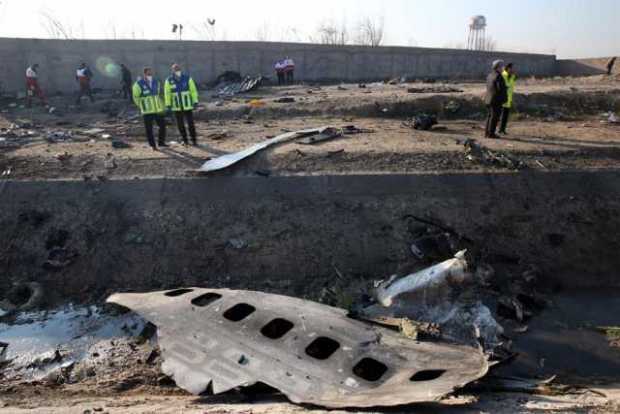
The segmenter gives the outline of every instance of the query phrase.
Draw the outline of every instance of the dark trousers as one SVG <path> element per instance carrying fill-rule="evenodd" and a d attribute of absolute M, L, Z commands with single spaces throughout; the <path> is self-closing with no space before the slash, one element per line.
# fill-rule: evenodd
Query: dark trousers
<path fill-rule="evenodd" d="M 501 114 L 502 110 L 502 105 L 496 106 L 492 105 L 488 105 L 488 115 L 486 125 L 485 137 L 491 137 L 496 135 L 497 126 L 500 119 Z"/>
<path fill-rule="evenodd" d="M 157 123 L 159 130 L 158 141 L 160 145 L 165 144 L 166 138 L 166 124 L 163 115 L 159 114 L 147 114 L 143 116 L 148 142 L 152 148 L 156 148 L 156 145 L 154 137 L 154 124 Z"/>
<path fill-rule="evenodd" d="M 285 78 L 285 74 L 283 72 L 279 72 L 277 73 L 278 81 L 278 85 L 281 86 L 286 83 Z"/>
<path fill-rule="evenodd" d="M 295 71 L 291 70 L 286 73 L 286 82 L 290 84 L 294 83 L 294 72 Z"/>
<path fill-rule="evenodd" d="M 132 101 L 132 88 L 131 84 L 124 84 L 122 85 L 123 93 L 123 98 Z"/>
<path fill-rule="evenodd" d="M 506 130 L 510 116 L 511 108 L 502 107 L 501 117 L 500 132 L 506 133 Z"/>
<path fill-rule="evenodd" d="M 196 131 L 194 122 L 193 117 L 193 111 L 179 111 L 175 112 L 175 115 L 179 132 L 181 135 L 184 143 L 188 143 L 188 135 L 185 126 L 185 120 L 187 120 L 188 127 L 190 136 L 194 144 L 196 144 Z"/>
<path fill-rule="evenodd" d="M 80 85 L 80 90 L 79 88 L 78 96 L 76 102 L 78 104 L 80 104 L 81 99 L 84 95 L 89 97 L 91 102 L 94 102 L 94 99 L 90 85 Z"/>

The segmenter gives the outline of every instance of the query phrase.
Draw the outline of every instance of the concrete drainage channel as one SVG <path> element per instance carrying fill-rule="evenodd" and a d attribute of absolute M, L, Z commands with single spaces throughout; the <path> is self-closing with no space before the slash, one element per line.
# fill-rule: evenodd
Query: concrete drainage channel
<path fill-rule="evenodd" d="M 93 182 L 7 182 L 3 188 L 0 224 L 4 234 L 0 242 L 0 309 L 18 311 L 37 306 L 52 307 L 68 303 L 94 304 L 117 292 L 164 291 L 144 299 L 140 295 L 114 296 L 112 301 L 127 306 L 157 325 L 163 338 L 189 336 L 185 344 L 193 343 L 192 335 L 175 325 L 169 315 L 192 315 L 190 300 L 207 300 L 194 305 L 202 309 L 231 294 L 217 289 L 242 289 L 267 293 L 232 293 L 238 297 L 228 310 L 217 308 L 231 326 L 254 313 L 268 312 L 253 329 L 270 345 L 305 326 L 299 310 L 322 306 L 289 298 L 276 307 L 271 293 L 293 296 L 345 308 L 353 315 L 378 280 L 409 274 L 449 258 L 461 250 L 467 250 L 473 281 L 487 292 L 452 286 L 451 291 L 465 301 L 461 290 L 474 291 L 506 329 L 502 335 L 523 334 L 534 327 L 548 332 L 519 341 L 526 363 L 516 365 L 522 374 L 539 375 L 544 371 L 544 347 L 554 342 L 554 335 L 571 335 L 553 330 L 554 300 L 571 309 L 563 292 L 591 289 L 620 289 L 617 276 L 620 221 L 620 172 L 612 171 L 552 173 L 350 176 L 152 180 Z M 339 397 L 324 383 L 300 382 L 288 384 L 261 379 L 284 392 L 291 400 L 335 407 L 372 406 L 373 398 L 406 403 L 425 399 L 414 393 L 402 399 L 368 385 L 371 381 L 359 374 L 367 382 L 359 389 L 349 377 L 342 377 L 343 394 Z M 179 342 L 162 342 L 165 373 L 175 378 L 179 386 L 200 393 L 207 390 L 220 392 L 257 381 L 256 377 L 230 379 L 230 367 L 196 374 L 183 369 L 199 348 L 174 353 Z M 385 346 L 369 340 L 365 350 L 355 350 L 347 370 L 354 372 L 364 360 L 372 371 L 390 370 L 389 378 L 405 378 L 405 373 L 391 376 L 404 344 L 378 352 L 373 346 Z M 487 368 L 470 366 L 467 376 L 455 367 L 413 361 L 407 370 L 408 387 L 415 372 L 432 373 L 455 368 L 457 373 L 444 376 L 436 396 L 483 376 Z M 344 348 L 346 343 L 365 343 L 356 329 L 370 322 L 366 320 L 322 336 Z M 398 312 L 371 318 L 372 323 L 408 332 L 402 321 L 404 316 L 419 315 L 402 305 Z M 270 354 L 265 349 L 240 346 L 234 356 L 235 369 L 254 367 L 258 355 Z M 601 294 L 590 300 L 615 308 L 611 295 Z M 223 345 L 243 331 L 231 330 L 218 333 Z M 403 339 L 391 331 L 383 331 L 379 336 L 396 344 Z M 605 350 L 597 355 L 603 362 L 617 350 Z M 600 371 L 587 371 L 592 376 L 610 373 L 603 363 Z M 219 330 L 216 320 L 197 324 Z M 596 322 L 610 326 L 618 324 L 610 318 Z M 581 330 L 578 312 L 571 328 Z M 547 367 L 560 367 L 551 355 Z M 37 294 L 35 306 L 25 293 Z M 427 335 L 432 327 L 414 327 Z M 331 326 L 346 323 L 336 317 Z M 506 355 L 498 360 L 504 362 L 515 356 Z M 358 400 L 354 392 L 367 393 Z M 289 307 L 297 311 L 280 314 Z M 326 341 L 319 348 L 331 348 Z M 235 303 L 247 306 L 236 310 Z"/>

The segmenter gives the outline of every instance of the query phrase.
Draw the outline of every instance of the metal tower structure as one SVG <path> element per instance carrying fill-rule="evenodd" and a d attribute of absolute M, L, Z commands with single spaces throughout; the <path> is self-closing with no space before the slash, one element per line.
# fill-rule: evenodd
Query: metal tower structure
<path fill-rule="evenodd" d="M 487 21 L 485 16 L 479 15 L 471 18 L 470 20 L 468 37 L 467 44 L 467 49 L 472 50 L 484 50 L 486 46 L 486 33 Z"/>

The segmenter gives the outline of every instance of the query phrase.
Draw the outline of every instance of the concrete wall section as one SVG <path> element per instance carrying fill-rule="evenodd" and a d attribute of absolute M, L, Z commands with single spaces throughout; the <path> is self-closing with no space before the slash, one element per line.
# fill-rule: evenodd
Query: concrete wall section
<path fill-rule="evenodd" d="M 545 55 L 477 52 L 461 50 L 397 47 L 374 48 L 357 46 L 334 46 L 288 43 L 248 42 L 146 41 L 122 40 L 71 40 L 11 39 L 0 39 L 0 83 L 5 91 L 23 90 L 25 69 L 31 63 L 41 64 L 41 80 L 48 91 L 72 91 L 77 87 L 74 77 L 75 69 L 81 61 L 87 61 L 95 71 L 94 87 L 109 89 L 118 87 L 119 81 L 111 63 L 124 63 L 137 75 L 146 64 L 155 67 L 160 76 L 167 75 L 171 62 L 178 62 L 188 67 L 199 82 L 210 82 L 227 69 L 253 75 L 260 74 L 272 76 L 274 62 L 288 55 L 297 61 L 297 80 L 314 81 L 362 81 L 383 80 L 399 76 L 459 79 L 480 79 L 487 73 L 493 60 L 499 58 L 518 63 L 520 74 L 541 76 L 554 74 L 556 60 L 555 56 Z"/>
<path fill-rule="evenodd" d="M 601 75 L 607 73 L 607 65 L 611 58 L 610 56 L 606 58 L 580 59 L 572 60 L 558 60 L 557 65 L 557 74 L 560 76 L 580 76 Z M 613 69 L 612 74 L 620 74 L 620 59 L 618 59 Z"/>

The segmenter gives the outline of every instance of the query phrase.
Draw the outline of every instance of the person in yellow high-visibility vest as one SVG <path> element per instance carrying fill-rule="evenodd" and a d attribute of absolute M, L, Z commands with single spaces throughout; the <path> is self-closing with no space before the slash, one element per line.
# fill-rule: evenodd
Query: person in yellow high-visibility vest
<path fill-rule="evenodd" d="M 197 145 L 197 139 L 195 126 L 193 118 L 193 110 L 197 107 L 199 100 L 197 88 L 193 79 L 187 74 L 182 72 L 180 65 L 175 63 L 172 67 L 172 75 L 165 81 L 164 91 L 166 108 L 174 113 L 179 131 L 182 137 L 184 144 L 188 145 L 188 137 L 185 125 L 185 120 L 187 121 L 189 132 L 193 145 Z"/>
<path fill-rule="evenodd" d="M 513 63 L 508 63 L 505 67 L 502 75 L 506 84 L 507 88 L 507 92 L 508 98 L 507 102 L 503 105 L 501 117 L 501 121 L 499 133 L 502 134 L 507 135 L 507 128 L 508 122 L 513 105 L 513 98 L 516 84 L 516 80 L 517 76 L 515 72 Z"/>
<path fill-rule="evenodd" d="M 166 125 L 164 117 L 164 108 L 161 97 L 163 88 L 161 82 L 153 77 L 153 70 L 149 67 L 144 68 L 144 76 L 138 79 L 133 86 L 132 91 L 133 100 L 135 104 L 140 110 L 143 116 L 148 142 L 154 151 L 158 149 L 155 142 L 153 130 L 154 130 L 154 123 L 157 123 L 159 130 L 158 143 L 160 147 L 166 147 Z"/>

